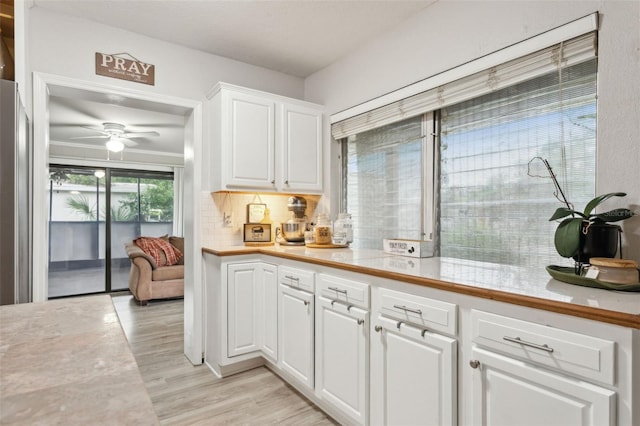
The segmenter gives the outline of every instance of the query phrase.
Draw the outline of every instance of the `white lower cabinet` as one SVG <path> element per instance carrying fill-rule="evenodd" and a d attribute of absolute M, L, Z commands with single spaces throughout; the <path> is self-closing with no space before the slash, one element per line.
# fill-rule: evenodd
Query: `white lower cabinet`
<path fill-rule="evenodd" d="M 231 357 L 260 350 L 259 329 L 260 325 L 259 312 L 259 275 L 258 263 L 247 263 L 245 264 L 234 264 L 228 265 L 227 276 L 227 294 L 228 298 L 227 311 L 227 355 Z"/>
<path fill-rule="evenodd" d="M 259 293 L 259 316 L 258 314 L 259 324 L 260 348 L 264 355 L 269 358 L 272 362 L 276 362 L 278 358 L 278 286 L 277 267 L 274 265 L 263 263 L 258 266 L 260 272 L 258 276 L 259 284 L 257 289 Z"/>
<path fill-rule="evenodd" d="M 266 263 L 257 262 L 249 263 L 228 264 L 227 272 L 227 356 L 232 357 L 262 350 L 264 354 L 273 360 L 277 360 L 277 294 L 277 266 Z"/>
<path fill-rule="evenodd" d="M 457 421 L 457 352 L 457 340 L 418 327 L 384 317 L 377 317 L 372 323 L 374 330 L 371 340 L 371 425 L 455 425 Z"/>
<path fill-rule="evenodd" d="M 225 263 L 217 260 L 206 264 L 207 277 L 223 277 L 211 282 L 207 291 L 207 343 L 206 362 L 219 375 L 230 374 L 260 365 L 262 356 L 275 371 L 342 424 L 381 425 L 416 425 L 531 426 L 591 426 L 640 425 L 638 419 L 636 375 L 638 333 L 627 328 L 466 296 L 459 296 L 373 278 L 360 274 L 345 274 L 332 268 L 306 267 L 304 263 L 272 264 L 258 260 Z"/>
<path fill-rule="evenodd" d="M 310 389 L 314 388 L 314 294 L 279 283 L 279 331 L 280 335 L 279 362 L 280 368 L 296 381 Z"/>
<path fill-rule="evenodd" d="M 480 349 L 473 348 L 471 366 L 474 370 L 473 377 L 473 424 L 491 426 L 505 425 L 540 426 L 603 426 L 616 424 L 615 415 L 616 393 L 598 386 L 537 367 L 521 361 Z"/>
<path fill-rule="evenodd" d="M 368 404 L 369 394 L 368 390 L 369 354 L 369 311 L 323 297 L 318 297 L 316 307 L 316 395 L 339 410 L 356 424 L 368 424 Z"/>
<path fill-rule="evenodd" d="M 616 425 L 616 392 L 595 383 L 614 384 L 616 375 L 615 342 L 572 331 L 476 310 L 471 310 L 471 334 L 473 345 L 469 362 L 473 376 L 473 417 L 475 425 L 491 426 L 516 424 L 523 425 L 568 426 Z"/>

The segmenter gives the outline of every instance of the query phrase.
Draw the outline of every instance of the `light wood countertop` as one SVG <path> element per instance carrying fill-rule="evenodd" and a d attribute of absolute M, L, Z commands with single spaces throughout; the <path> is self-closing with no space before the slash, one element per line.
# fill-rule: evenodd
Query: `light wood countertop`
<path fill-rule="evenodd" d="M 83 424 L 87 425 L 116 424 L 155 425 L 159 422 L 109 295 L 61 299 L 40 303 L 0 306 L 0 424 Z"/>
<path fill-rule="evenodd" d="M 302 247 L 276 245 L 267 247 L 255 247 L 235 246 L 202 248 L 203 253 L 222 257 L 260 254 L 341 269 L 433 288 L 534 308 L 640 329 L 640 293 L 606 290 L 579 286 L 558 281 L 550 277 L 544 267 L 529 268 L 449 258 L 414 258 L 392 255 L 379 250 L 342 248 L 338 249 L 315 249 Z"/>

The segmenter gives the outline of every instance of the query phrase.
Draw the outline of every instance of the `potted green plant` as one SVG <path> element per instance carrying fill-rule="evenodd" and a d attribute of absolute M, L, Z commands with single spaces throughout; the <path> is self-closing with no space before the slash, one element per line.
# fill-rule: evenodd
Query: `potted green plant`
<path fill-rule="evenodd" d="M 561 256 L 574 259 L 578 264 L 587 263 L 591 257 L 615 257 L 620 241 L 621 227 L 609 223 L 616 222 L 635 216 L 633 212 L 626 208 L 618 208 L 602 213 L 593 213 L 596 207 L 611 197 L 624 197 L 627 193 L 615 192 L 599 196 L 588 202 L 583 212 L 575 210 L 567 203 L 567 207 L 559 207 L 549 220 L 551 221 L 563 219 L 559 224 L 554 237 L 555 248 Z"/>

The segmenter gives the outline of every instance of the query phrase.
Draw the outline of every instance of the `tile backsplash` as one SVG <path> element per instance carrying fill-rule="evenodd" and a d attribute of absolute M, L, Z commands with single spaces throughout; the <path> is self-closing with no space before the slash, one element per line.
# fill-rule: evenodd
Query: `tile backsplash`
<path fill-rule="evenodd" d="M 247 221 L 247 204 L 254 203 L 266 204 L 269 209 L 274 228 L 281 222 L 285 222 L 291 217 L 287 207 L 289 195 L 256 193 L 225 193 L 219 192 L 213 193 L 203 192 L 201 202 L 201 242 L 204 247 L 239 245 L 243 244 L 243 226 Z M 317 195 L 302 195 L 307 203 L 306 215 L 309 221 L 315 220 L 321 196 Z M 225 218 L 231 218 L 227 221 L 227 227 L 225 223 Z"/>

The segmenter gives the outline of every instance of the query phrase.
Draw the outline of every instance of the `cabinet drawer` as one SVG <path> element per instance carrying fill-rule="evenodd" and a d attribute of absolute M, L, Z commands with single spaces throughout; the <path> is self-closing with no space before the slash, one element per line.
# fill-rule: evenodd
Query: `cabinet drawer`
<path fill-rule="evenodd" d="M 349 304 L 369 310 L 369 284 L 345 279 L 325 274 L 319 274 L 318 279 L 318 294 L 330 300 L 335 300 Z"/>
<path fill-rule="evenodd" d="M 484 312 L 472 310 L 471 316 L 472 322 L 472 341 L 477 344 L 525 361 L 547 366 L 574 376 L 579 376 L 606 384 L 613 385 L 615 380 L 615 342 L 552 327 Z"/>
<path fill-rule="evenodd" d="M 430 330 L 448 334 L 455 335 L 457 330 L 457 305 L 449 303 L 386 289 L 380 289 L 381 313 L 385 316 L 394 319 L 418 325 Z"/>
<path fill-rule="evenodd" d="M 313 293 L 315 290 L 314 272 L 300 269 L 283 266 L 279 266 L 278 271 L 278 279 L 280 283 L 291 287 L 307 291 Z"/>

